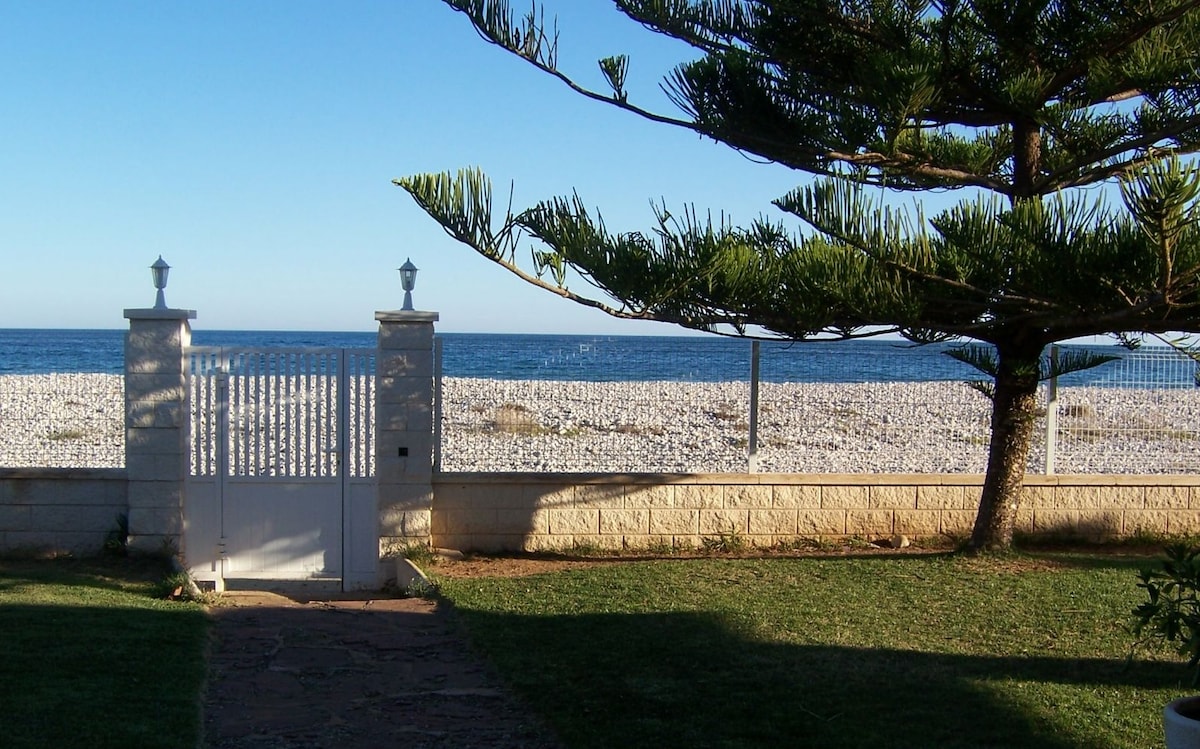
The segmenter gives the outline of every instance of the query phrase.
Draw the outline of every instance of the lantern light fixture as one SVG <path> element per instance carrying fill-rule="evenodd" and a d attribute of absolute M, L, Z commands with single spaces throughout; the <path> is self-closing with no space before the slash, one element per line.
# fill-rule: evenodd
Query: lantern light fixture
<path fill-rule="evenodd" d="M 150 267 L 154 285 L 157 291 L 156 298 L 155 309 L 165 309 L 166 307 L 164 292 L 167 283 L 170 267 L 163 259 L 160 255 L 156 261 Z"/>
<path fill-rule="evenodd" d="M 418 270 L 416 266 L 412 264 L 411 259 L 406 259 L 406 262 L 398 269 L 401 276 L 402 287 L 405 293 L 402 311 L 413 311 L 412 292 L 415 287 L 415 281 Z"/>

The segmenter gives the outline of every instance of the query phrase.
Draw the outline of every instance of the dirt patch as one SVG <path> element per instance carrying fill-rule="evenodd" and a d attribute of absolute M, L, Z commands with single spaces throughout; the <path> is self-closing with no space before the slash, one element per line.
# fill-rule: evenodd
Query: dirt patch
<path fill-rule="evenodd" d="M 582 569 L 649 561 L 680 561 L 706 559 L 787 559 L 868 556 L 910 556 L 948 553 L 946 549 L 909 547 L 904 549 L 896 549 L 866 545 L 857 545 L 806 551 L 780 551 L 762 550 L 739 553 L 718 553 L 686 552 L 664 555 L 644 555 L 580 557 L 541 554 L 484 556 L 469 556 L 462 559 L 439 559 L 423 565 L 422 569 L 432 577 L 461 578 L 500 577 L 519 577 L 577 569 Z"/>
<path fill-rule="evenodd" d="M 567 570 L 592 568 L 602 565 L 619 564 L 627 560 L 605 559 L 577 559 L 536 557 L 499 556 L 495 557 L 470 557 L 460 560 L 441 560 L 434 563 L 425 565 L 422 569 L 428 574 L 435 577 L 460 578 L 506 577 L 521 577 Z"/>
<path fill-rule="evenodd" d="M 923 545 L 900 548 L 860 543 L 800 550 L 758 549 L 740 553 L 683 552 L 663 555 L 588 556 L 582 557 L 554 554 L 510 554 L 491 556 L 473 555 L 460 559 L 440 558 L 421 566 L 431 577 L 460 578 L 517 577 L 647 561 L 680 561 L 700 559 L 803 559 L 807 558 L 906 557 L 957 554 L 952 546 Z M 1009 555 L 958 556 L 964 564 L 980 566 L 999 573 L 1018 573 L 1074 567 L 1079 564 L 1072 554 L 1151 559 L 1162 552 L 1160 547 L 1121 545 L 1060 545 L 1029 547 Z"/>

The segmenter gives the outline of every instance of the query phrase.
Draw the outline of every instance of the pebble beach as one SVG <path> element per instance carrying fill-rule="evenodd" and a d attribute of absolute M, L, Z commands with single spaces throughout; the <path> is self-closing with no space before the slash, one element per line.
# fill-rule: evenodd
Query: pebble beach
<path fill-rule="evenodd" d="M 748 383 L 580 382 L 446 377 L 443 381 L 441 469 L 448 471 L 742 472 L 748 468 L 750 390 Z M 990 402 L 962 382 L 908 382 L 904 383 L 851 383 L 761 384 L 759 396 L 757 471 L 767 472 L 842 473 L 976 473 L 984 471 Z M 1200 389 L 1147 390 L 1080 387 L 1059 389 L 1055 468 L 1059 473 L 1192 473 L 1200 471 Z M 0 375 L 0 467 L 121 467 L 123 463 L 123 377 L 107 374 Z M 1030 457 L 1030 471 L 1041 473 L 1045 463 L 1044 419 Z"/>

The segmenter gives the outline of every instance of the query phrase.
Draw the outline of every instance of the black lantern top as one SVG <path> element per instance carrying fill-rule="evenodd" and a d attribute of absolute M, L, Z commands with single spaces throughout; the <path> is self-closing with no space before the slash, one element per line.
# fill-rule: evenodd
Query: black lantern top
<path fill-rule="evenodd" d="M 411 259 L 406 259 L 406 262 L 398 269 L 401 275 L 402 287 L 405 293 L 402 311 L 408 311 L 413 310 L 411 293 L 415 286 L 415 280 L 418 268 L 412 264 Z"/>
<path fill-rule="evenodd" d="M 157 291 L 155 309 L 166 309 L 164 293 L 168 278 L 170 267 L 163 259 L 160 255 L 156 261 L 150 267 L 154 285 Z"/>
<path fill-rule="evenodd" d="M 406 262 L 398 269 L 401 275 L 402 287 L 404 291 L 411 292 L 415 287 L 415 281 L 416 275 L 419 269 L 411 263 L 411 259 L 406 259 Z"/>

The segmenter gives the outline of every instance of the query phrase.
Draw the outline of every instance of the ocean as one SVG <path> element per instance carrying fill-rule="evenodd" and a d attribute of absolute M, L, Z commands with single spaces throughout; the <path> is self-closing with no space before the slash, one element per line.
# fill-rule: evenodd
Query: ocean
<path fill-rule="evenodd" d="M 749 341 L 721 337 L 669 336 L 613 336 L 441 333 L 445 376 L 510 379 L 594 381 L 664 380 L 705 382 L 749 379 L 751 350 Z M 908 382 L 980 379 L 979 373 L 945 354 L 952 344 L 938 344 L 916 347 L 903 341 L 865 340 L 798 343 L 762 342 L 759 373 L 763 382 Z M 0 374 L 28 374 L 84 372 L 120 374 L 122 370 L 124 330 L 0 329 Z M 1196 387 L 1196 364 L 1162 346 L 1131 353 L 1116 346 L 1094 346 L 1088 348 L 1118 355 L 1125 359 L 1063 378 L 1059 384 L 1122 387 Z M 376 335 L 370 332 L 217 331 L 193 330 L 194 345 L 244 347 L 325 347 L 374 348 Z"/>

